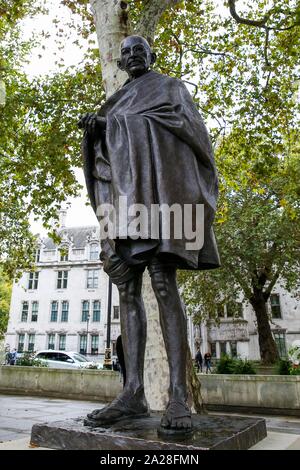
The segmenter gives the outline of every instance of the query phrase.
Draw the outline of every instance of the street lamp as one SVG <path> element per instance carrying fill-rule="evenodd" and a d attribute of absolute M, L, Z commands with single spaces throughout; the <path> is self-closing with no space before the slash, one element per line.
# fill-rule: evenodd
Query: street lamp
<path fill-rule="evenodd" d="M 107 318 L 107 332 L 106 345 L 104 363 L 104 368 L 108 369 L 112 369 L 111 350 L 110 346 L 111 338 L 111 320 L 112 298 L 112 282 L 110 278 L 109 277 L 108 292 L 108 297 Z"/>
<path fill-rule="evenodd" d="M 88 333 L 89 323 L 90 315 L 88 312 L 86 318 L 87 323 L 86 334 L 86 356 L 88 353 Z"/>

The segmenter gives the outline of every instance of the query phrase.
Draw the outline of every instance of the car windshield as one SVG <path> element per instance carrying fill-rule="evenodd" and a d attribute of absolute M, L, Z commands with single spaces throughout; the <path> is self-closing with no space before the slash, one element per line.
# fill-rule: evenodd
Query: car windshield
<path fill-rule="evenodd" d="M 72 356 L 76 361 L 81 362 L 88 362 L 88 361 L 85 356 L 82 355 L 78 353 L 74 354 Z"/>

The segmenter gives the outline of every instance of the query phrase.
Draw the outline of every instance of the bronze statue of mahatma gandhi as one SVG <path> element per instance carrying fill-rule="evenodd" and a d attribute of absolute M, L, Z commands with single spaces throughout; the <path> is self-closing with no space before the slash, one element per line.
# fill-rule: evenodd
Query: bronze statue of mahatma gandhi
<path fill-rule="evenodd" d="M 101 204 L 115 204 L 120 196 L 126 196 L 128 205 L 141 204 L 150 210 L 153 204 L 181 205 L 204 205 L 204 243 L 201 248 L 188 250 L 185 234 L 179 239 L 171 233 L 169 238 L 151 237 L 151 231 L 138 238 L 132 236 L 123 237 L 116 234 L 114 238 L 101 240 L 101 258 L 105 272 L 118 287 L 120 298 L 121 331 L 126 367 L 126 384 L 120 395 L 103 409 L 97 409 L 88 415 L 86 423 L 95 427 L 113 423 L 125 418 L 134 418 L 150 416 L 144 392 L 144 361 L 146 337 L 146 316 L 141 292 L 143 272 L 147 266 L 151 277 L 152 285 L 159 307 L 160 321 L 167 354 L 170 374 L 169 400 L 161 421 L 161 429 L 187 432 L 192 428 L 191 412 L 187 404 L 186 368 L 187 340 L 186 318 L 176 282 L 176 269 L 203 270 L 217 268 L 219 264 L 219 257 L 212 227 L 216 206 L 218 187 L 212 149 L 207 130 L 185 85 L 178 79 L 166 76 L 151 70 L 156 58 L 147 41 L 141 36 L 130 36 L 122 41 L 118 67 L 127 72 L 129 78 L 121 88 L 109 98 L 97 113 L 89 113 L 83 116 L 79 124 L 84 130 L 83 146 L 84 168 L 87 187 L 92 206 L 96 213 Z"/>

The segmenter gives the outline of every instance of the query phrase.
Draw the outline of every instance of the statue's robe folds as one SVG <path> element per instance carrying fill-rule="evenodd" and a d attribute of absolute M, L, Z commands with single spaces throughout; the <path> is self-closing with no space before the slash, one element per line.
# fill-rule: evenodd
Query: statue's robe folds
<path fill-rule="evenodd" d="M 129 265 L 143 262 L 153 256 L 168 260 L 173 260 L 178 268 L 189 269 L 211 269 L 220 266 L 218 252 L 212 227 L 216 207 L 218 184 L 212 149 L 207 130 L 199 113 L 186 87 L 180 80 L 151 71 L 132 81 L 127 81 L 123 87 L 110 97 L 97 113 L 107 119 L 106 133 L 100 133 L 93 141 L 86 132 L 83 143 L 84 169 L 89 196 L 95 212 L 100 203 L 112 203 L 116 210 L 116 221 L 121 216 L 123 226 L 116 225 L 116 233 L 114 243 L 116 253 Z M 201 249 L 188 250 L 186 244 L 191 242 L 184 234 L 178 240 L 171 231 L 170 239 L 161 238 L 161 220 L 159 226 L 158 237 L 151 234 L 151 223 L 150 209 L 153 204 L 180 205 L 183 215 L 184 205 L 189 204 L 194 210 L 197 204 L 204 204 L 204 243 Z M 124 238 L 124 213 L 119 215 L 118 202 L 120 196 L 126 196 L 128 207 L 133 204 L 143 204 L 148 210 L 148 221 L 139 240 L 131 240 L 130 224 L 131 220 L 125 218 L 129 236 Z"/>

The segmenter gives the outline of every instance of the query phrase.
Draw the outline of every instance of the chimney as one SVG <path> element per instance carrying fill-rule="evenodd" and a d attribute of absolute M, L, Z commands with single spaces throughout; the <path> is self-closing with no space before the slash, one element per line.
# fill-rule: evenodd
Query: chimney
<path fill-rule="evenodd" d="M 61 209 L 59 212 L 59 227 L 60 229 L 64 229 L 66 226 L 66 221 L 67 213 L 66 209 Z"/>

